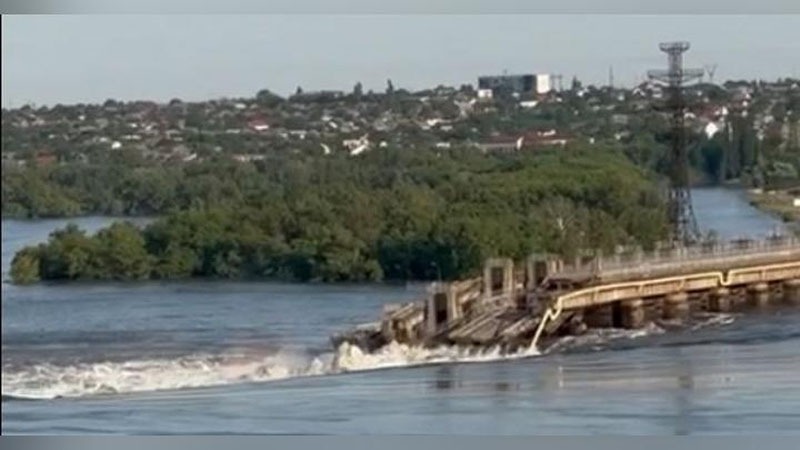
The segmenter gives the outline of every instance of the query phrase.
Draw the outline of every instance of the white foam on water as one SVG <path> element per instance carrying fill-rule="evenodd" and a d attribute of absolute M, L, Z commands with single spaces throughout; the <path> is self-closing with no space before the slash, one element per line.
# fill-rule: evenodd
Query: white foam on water
<path fill-rule="evenodd" d="M 611 341 L 623 339 L 635 339 L 647 336 L 659 334 L 663 334 L 665 330 L 653 322 L 649 322 L 643 328 L 639 329 L 601 328 L 595 328 L 587 330 L 584 334 L 578 335 L 571 335 L 565 336 L 557 340 L 545 349 L 544 353 L 548 354 L 574 347 L 590 347 L 594 346 L 599 348 Z"/>
<path fill-rule="evenodd" d="M 76 397 L 93 395 L 181 389 L 246 382 L 276 380 L 295 376 L 324 374 L 324 364 L 316 358 L 310 359 L 301 355 L 279 353 L 274 355 L 259 357 L 236 355 L 208 355 L 198 354 L 172 359 L 139 360 L 120 362 L 98 362 L 63 366 L 48 364 L 40 364 L 16 370 L 2 370 L 2 389 L 4 396 L 32 399 L 49 399 L 61 397 Z"/>
<path fill-rule="evenodd" d="M 708 313 L 704 318 L 706 319 L 697 323 L 692 326 L 692 331 L 697 330 L 711 326 L 721 326 L 728 325 L 734 322 L 737 316 L 736 314 L 724 313 Z"/>
<path fill-rule="evenodd" d="M 366 352 L 357 346 L 344 342 L 336 351 L 314 357 L 301 353 L 282 351 L 273 354 L 259 355 L 252 352 L 232 352 L 220 355 L 196 354 L 173 359 L 156 359 L 119 362 L 98 362 L 62 366 L 44 363 L 19 369 L 2 368 L 2 389 L 4 397 L 35 399 L 50 399 L 62 397 L 78 397 L 107 394 L 117 394 L 217 386 L 251 382 L 263 382 L 298 377 L 447 363 L 484 362 L 535 357 L 541 353 L 534 347 L 521 348 L 513 352 L 504 352 L 498 347 L 479 349 L 472 347 L 446 346 L 429 347 L 414 346 L 393 342 L 372 353 Z M 580 336 L 568 336 L 560 339 L 546 349 L 545 354 L 578 346 L 601 346 L 613 340 L 632 339 L 665 332 L 664 328 L 650 322 L 646 327 L 636 330 L 610 329 L 593 329 Z M 734 320 L 733 315 L 713 315 L 694 327 L 728 324 Z"/>
<path fill-rule="evenodd" d="M 665 320 L 658 323 L 649 322 L 643 327 L 639 329 L 599 328 L 590 329 L 582 335 L 576 335 L 564 336 L 546 348 L 543 353 L 548 354 L 576 347 L 603 349 L 607 343 L 624 339 L 636 339 L 644 337 L 663 334 L 672 329 L 688 329 L 695 331 L 713 326 L 724 326 L 733 323 L 736 318 L 736 314 L 716 313 L 701 313 L 694 316 L 691 322 L 687 323 L 679 320 Z"/>
<path fill-rule="evenodd" d="M 430 348 L 400 344 L 393 342 L 374 353 L 368 353 L 353 345 L 344 343 L 334 352 L 313 357 L 285 352 L 267 356 L 251 356 L 240 354 L 207 355 L 199 354 L 173 359 L 159 359 L 118 362 L 101 362 L 64 366 L 42 364 L 14 370 L 4 368 L 2 375 L 2 390 L 5 397 L 32 399 L 46 399 L 169 390 L 216 386 L 250 382 L 263 382 L 288 378 L 452 362 L 477 362 L 534 356 L 538 353 L 533 347 L 509 354 L 501 352 L 499 348 L 480 350 L 445 346 Z"/>
<path fill-rule="evenodd" d="M 372 370 L 385 368 L 404 367 L 430 364 L 497 361 L 530 357 L 539 355 L 538 349 L 531 347 L 522 348 L 514 352 L 503 352 L 500 347 L 491 347 L 484 349 L 477 349 L 472 347 L 448 346 L 444 345 L 431 348 L 401 344 L 394 341 L 372 353 L 365 352 L 359 347 L 346 342 L 341 344 L 336 353 L 332 363 L 332 369 L 337 372 Z"/>

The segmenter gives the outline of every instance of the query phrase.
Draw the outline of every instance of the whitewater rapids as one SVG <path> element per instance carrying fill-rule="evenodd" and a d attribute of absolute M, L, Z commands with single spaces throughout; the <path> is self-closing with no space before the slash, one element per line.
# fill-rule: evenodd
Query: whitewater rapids
<path fill-rule="evenodd" d="M 40 364 L 14 370 L 4 367 L 2 377 L 3 397 L 23 399 L 43 399 L 170 390 L 226 385 L 239 383 L 271 381 L 295 377 L 312 376 L 450 362 L 475 362 L 534 356 L 539 353 L 534 349 L 528 349 L 511 354 L 503 354 L 497 349 L 476 350 L 456 347 L 425 348 L 393 342 L 374 353 L 366 353 L 356 346 L 344 343 L 334 352 L 314 356 L 280 351 L 271 355 L 260 356 L 240 353 L 214 355 L 195 354 L 173 359 L 158 359 L 117 362 L 100 362 L 61 366 L 50 364 Z"/>
<path fill-rule="evenodd" d="M 2 389 L 4 398 L 25 399 L 45 399 L 174 390 L 271 381 L 297 377 L 319 376 L 352 372 L 418 366 L 429 364 L 484 362 L 526 358 L 541 355 L 535 347 L 524 348 L 512 353 L 504 353 L 498 348 L 479 349 L 466 347 L 444 346 L 429 348 L 392 342 L 373 353 L 367 353 L 358 347 L 344 342 L 333 352 L 311 355 L 300 352 L 279 351 L 269 354 L 259 354 L 253 351 L 233 351 L 215 355 L 198 353 L 171 359 L 147 359 L 116 362 L 95 362 L 70 365 L 38 364 L 25 367 L 2 367 Z M 664 328 L 653 323 L 641 330 L 595 329 L 581 336 L 567 336 L 554 343 L 543 353 L 550 353 L 578 346 L 599 347 L 608 342 L 621 339 L 635 339 L 665 332 Z M 734 321 L 731 315 L 719 315 L 704 321 L 702 325 L 725 325 Z"/>

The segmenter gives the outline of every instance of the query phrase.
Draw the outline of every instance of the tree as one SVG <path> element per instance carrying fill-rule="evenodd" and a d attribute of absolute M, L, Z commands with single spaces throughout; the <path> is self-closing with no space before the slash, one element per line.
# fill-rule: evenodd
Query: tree
<path fill-rule="evenodd" d="M 577 76 L 573 76 L 571 83 L 571 90 L 572 92 L 576 92 L 582 89 L 582 83 L 578 80 Z"/>
<path fill-rule="evenodd" d="M 19 251 L 14 257 L 12 261 L 10 274 L 13 282 L 17 284 L 30 284 L 40 281 L 40 253 L 38 248 L 32 247 L 26 247 Z"/>
<path fill-rule="evenodd" d="M 387 79 L 387 84 L 386 91 L 385 91 L 387 95 L 391 95 L 394 94 L 395 90 L 394 86 L 391 79 Z"/>
<path fill-rule="evenodd" d="M 719 183 L 725 181 L 725 149 L 723 143 L 718 139 L 712 139 L 701 142 L 699 146 L 699 157 L 700 159 L 699 166 L 708 177 L 715 183 Z"/>
<path fill-rule="evenodd" d="M 95 253 L 94 242 L 78 227 L 74 224 L 68 224 L 65 228 L 55 231 L 50 235 L 49 244 L 42 253 L 42 268 L 43 276 L 49 279 L 73 279 L 92 276 L 98 263 L 94 259 Z"/>
<path fill-rule="evenodd" d="M 175 245 L 170 245 L 162 255 L 157 260 L 153 268 L 153 275 L 155 278 L 170 279 L 179 279 L 191 277 L 199 264 L 199 260 L 196 253 L 192 249 Z"/>
<path fill-rule="evenodd" d="M 259 91 L 256 95 L 256 100 L 258 104 L 264 107 L 273 108 L 282 103 L 284 99 L 273 93 L 267 89 Z"/>
<path fill-rule="evenodd" d="M 140 231 L 133 225 L 127 222 L 116 222 L 110 226 L 100 231 L 95 238 L 98 246 L 98 257 L 100 264 L 100 278 L 128 280 L 144 279 L 150 276 L 152 266 L 151 262 L 152 258 L 145 249 L 145 242 Z"/>
<path fill-rule="evenodd" d="M 361 82 L 357 82 L 354 86 L 353 91 L 353 96 L 355 100 L 359 101 L 362 99 L 363 93 L 363 87 Z"/>

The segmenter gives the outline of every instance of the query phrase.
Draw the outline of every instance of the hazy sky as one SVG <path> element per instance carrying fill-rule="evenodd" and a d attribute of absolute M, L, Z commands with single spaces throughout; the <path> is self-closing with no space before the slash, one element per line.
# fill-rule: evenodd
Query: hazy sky
<path fill-rule="evenodd" d="M 176 97 L 188 100 L 252 95 L 263 87 L 285 95 L 300 85 L 305 89 L 349 89 L 360 80 L 366 89 L 383 90 L 389 77 L 396 87 L 416 89 L 443 84 L 475 83 L 477 75 L 496 73 L 540 72 L 564 74 L 565 85 L 573 75 L 588 83 L 605 83 L 612 65 L 616 84 L 630 85 L 642 79 L 647 69 L 664 67 L 667 59 L 657 49 L 658 42 L 666 40 L 690 40 L 693 46 L 686 57 L 687 66 L 718 65 L 716 79 L 800 77 L 800 15 L 770 16 L 741 16 L 487 15 L 414 15 L 346 16 L 338 15 L 244 16 L 226 15 L 2 16 L 2 107 L 38 104 L 101 102 L 108 98 L 166 101 Z"/>

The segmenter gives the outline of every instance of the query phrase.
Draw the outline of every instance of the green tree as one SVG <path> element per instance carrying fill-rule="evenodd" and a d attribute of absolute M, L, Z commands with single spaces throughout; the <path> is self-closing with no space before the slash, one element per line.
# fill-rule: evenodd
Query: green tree
<path fill-rule="evenodd" d="M 84 231 L 74 224 L 68 224 L 65 228 L 52 232 L 48 244 L 42 253 L 42 267 L 43 277 L 49 279 L 72 279 L 90 277 L 94 276 L 97 265 L 94 243 L 91 238 L 87 237 Z"/>
<path fill-rule="evenodd" d="M 26 247 L 16 253 L 12 261 L 10 274 L 13 282 L 17 284 L 30 284 L 40 281 L 40 253 L 38 248 L 32 247 Z"/>
<path fill-rule="evenodd" d="M 102 230 L 95 237 L 98 248 L 98 257 L 99 267 L 102 271 L 99 277 L 112 279 L 129 280 L 143 279 L 150 276 L 152 268 L 152 258 L 145 249 L 145 242 L 140 231 L 133 225 L 127 222 L 117 222 Z"/>
<path fill-rule="evenodd" d="M 274 108 L 283 103 L 283 98 L 266 89 L 259 91 L 256 95 L 256 99 L 257 103 L 264 107 L 270 108 Z"/>
<path fill-rule="evenodd" d="M 361 100 L 363 96 L 363 87 L 361 82 L 357 82 L 354 86 L 352 95 L 353 95 L 355 101 L 361 101 Z"/>
<path fill-rule="evenodd" d="M 196 253 L 189 248 L 183 247 L 176 245 L 170 245 L 163 254 L 158 257 L 153 267 L 153 275 L 155 278 L 170 279 L 179 279 L 191 277 L 196 269 L 199 265 L 199 260 Z"/>

